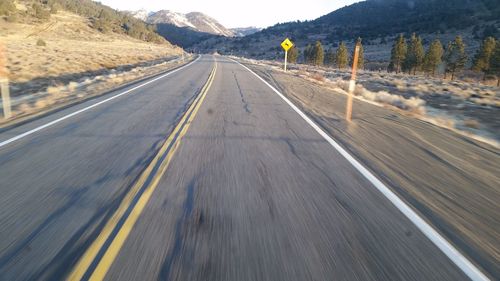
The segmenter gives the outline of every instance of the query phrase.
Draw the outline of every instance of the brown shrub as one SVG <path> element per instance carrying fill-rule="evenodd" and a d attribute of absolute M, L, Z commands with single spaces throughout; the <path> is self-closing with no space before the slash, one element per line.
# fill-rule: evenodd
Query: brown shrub
<path fill-rule="evenodd" d="M 480 128 L 480 124 L 477 120 L 473 119 L 467 119 L 463 121 L 464 126 L 475 129 L 479 129 Z"/>
<path fill-rule="evenodd" d="M 311 78 L 318 81 L 323 82 L 325 81 L 325 76 L 324 78 L 323 74 L 319 73 L 315 73 L 311 75 Z"/>
<path fill-rule="evenodd" d="M 37 46 L 46 46 L 46 42 L 44 40 L 40 39 L 38 39 L 36 43 Z"/>

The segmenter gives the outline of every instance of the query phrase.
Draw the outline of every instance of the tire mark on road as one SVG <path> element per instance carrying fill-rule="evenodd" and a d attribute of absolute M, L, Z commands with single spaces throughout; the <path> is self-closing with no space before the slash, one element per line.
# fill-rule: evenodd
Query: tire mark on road
<path fill-rule="evenodd" d="M 177 220 L 175 230 L 174 244 L 170 253 L 168 254 L 163 263 L 157 280 L 165 281 L 170 280 L 170 277 L 172 270 L 173 265 L 178 258 L 181 251 L 184 245 L 184 238 L 187 232 L 187 228 L 189 220 L 193 211 L 194 204 L 194 200 L 195 186 L 196 182 L 193 178 L 189 184 L 188 184 L 186 192 L 186 198 L 183 205 L 183 212 L 179 219 Z"/>

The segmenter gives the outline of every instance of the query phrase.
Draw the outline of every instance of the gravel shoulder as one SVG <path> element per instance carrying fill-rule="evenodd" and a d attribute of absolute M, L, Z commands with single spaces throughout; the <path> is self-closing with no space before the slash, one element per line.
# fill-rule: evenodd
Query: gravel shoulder
<path fill-rule="evenodd" d="M 346 96 L 295 75 L 286 73 L 260 65 L 246 64 L 253 70 L 289 98 L 367 167 L 376 174 L 472 260 L 497 280 L 500 276 L 500 208 L 500 198 L 500 149 L 413 117 L 411 113 L 385 108 L 358 100 L 354 101 L 353 123 L 347 124 L 344 120 Z"/>

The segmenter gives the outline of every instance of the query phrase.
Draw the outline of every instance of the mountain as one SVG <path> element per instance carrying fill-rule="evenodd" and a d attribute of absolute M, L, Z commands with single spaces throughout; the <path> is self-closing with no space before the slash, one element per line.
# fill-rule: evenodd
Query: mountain
<path fill-rule="evenodd" d="M 155 12 L 148 13 L 148 11 L 140 10 L 138 11 L 128 12 L 133 16 L 151 24 L 168 24 L 182 28 L 186 27 L 198 32 L 229 37 L 235 36 L 235 33 L 225 27 L 216 20 L 200 12 L 193 12 L 186 14 L 166 10 L 162 10 Z"/>
<path fill-rule="evenodd" d="M 198 31 L 208 33 L 225 36 L 230 37 L 234 36 L 233 32 L 226 28 L 216 20 L 202 13 L 197 12 L 194 12 L 186 14 L 187 19 L 195 26 Z"/>
<path fill-rule="evenodd" d="M 211 38 L 194 46 L 199 50 L 212 51 L 216 50 L 222 53 L 230 53 L 257 58 L 275 59 L 282 57 L 282 51 L 279 47 L 280 42 L 287 37 L 291 38 L 300 49 L 319 40 L 328 48 L 337 46 L 340 41 L 347 41 L 351 46 L 356 38 L 361 37 L 365 46 L 365 55 L 370 60 L 382 61 L 387 59 L 390 54 L 390 46 L 394 37 L 401 33 L 408 35 L 415 32 L 423 36 L 425 44 L 434 39 L 441 39 L 444 45 L 456 35 L 462 35 L 470 48 L 477 48 L 479 41 L 487 35 L 500 37 L 500 7 L 497 0 L 367 0 L 344 7 L 311 21 L 298 21 L 278 24 L 242 38 L 228 38 L 219 44 L 217 40 Z"/>
<path fill-rule="evenodd" d="M 262 30 L 262 28 L 252 27 L 245 27 L 243 28 L 231 28 L 230 30 L 238 37 L 242 37 L 253 34 Z"/>
<path fill-rule="evenodd" d="M 365 39 L 375 39 L 399 33 L 409 33 L 413 32 L 422 33 L 444 33 L 450 29 L 462 30 L 475 25 L 492 21 L 500 22 L 500 7 L 497 0 L 368 0 L 344 7 L 312 21 L 278 24 L 262 31 L 261 34 L 272 35 L 289 35 L 297 38 L 312 37 L 330 42 L 361 37 Z"/>
<path fill-rule="evenodd" d="M 179 13 L 167 10 L 161 10 L 156 12 L 151 12 L 145 20 L 149 23 L 156 24 L 160 23 L 171 24 L 180 27 L 190 27 L 196 30 L 196 26 L 189 21 L 186 14 Z"/>
<path fill-rule="evenodd" d="M 183 48 L 189 48 L 198 43 L 205 41 L 209 39 L 216 38 L 226 38 L 221 35 L 217 35 L 198 31 L 188 26 L 180 27 L 176 25 L 168 23 L 157 23 L 156 26 L 156 30 L 158 34 L 159 34 L 170 42 Z"/>
<path fill-rule="evenodd" d="M 500 7 L 498 0 L 374 0 L 368 0 L 345 7 L 319 18 L 311 23 L 313 28 L 317 28 L 320 31 L 332 31 L 337 36 L 342 36 L 347 32 L 354 32 L 358 35 L 367 38 L 376 38 L 382 35 L 388 35 L 403 32 L 412 32 L 425 33 L 455 29 L 465 29 L 481 21 L 500 20 Z"/>
<path fill-rule="evenodd" d="M 133 17 L 141 20 L 146 22 L 148 17 L 150 14 L 151 13 L 143 9 L 136 11 L 125 11 L 125 12 Z"/>

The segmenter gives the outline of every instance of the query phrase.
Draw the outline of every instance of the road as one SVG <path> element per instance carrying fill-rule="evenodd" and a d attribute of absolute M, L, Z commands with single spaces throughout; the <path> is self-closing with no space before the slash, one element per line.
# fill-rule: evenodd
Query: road
<path fill-rule="evenodd" d="M 273 90 L 242 66 L 226 58 L 218 56 L 203 56 L 192 64 L 140 87 L 119 90 L 1 133 L 0 142 L 0 280 L 168 280 L 468 280 L 466 273 L 439 248 L 364 175 Z"/>

